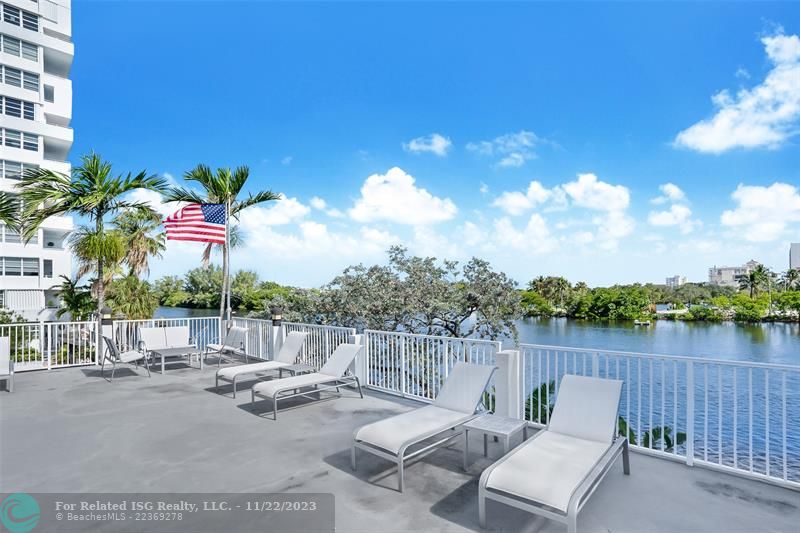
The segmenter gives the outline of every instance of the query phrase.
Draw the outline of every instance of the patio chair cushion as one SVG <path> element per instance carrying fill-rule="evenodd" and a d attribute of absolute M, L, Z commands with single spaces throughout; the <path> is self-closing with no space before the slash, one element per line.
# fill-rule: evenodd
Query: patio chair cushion
<path fill-rule="evenodd" d="M 609 448 L 607 444 L 560 434 L 553 431 L 545 431 L 544 433 L 518 447 L 508 458 L 491 472 L 487 481 L 487 488 L 497 490 L 540 503 L 566 513 L 570 498 L 574 491 L 587 476 Z"/>
<path fill-rule="evenodd" d="M 276 361 L 266 361 L 264 362 L 240 365 L 220 369 L 217 373 L 218 376 L 231 380 L 240 375 L 251 374 L 259 372 L 264 372 L 278 369 L 290 365 Z"/>
<path fill-rule="evenodd" d="M 610 444 L 614 438 L 623 381 L 617 380 L 603 379 L 574 375 L 565 375 L 561 381 L 548 429 L 555 432 L 579 438 Z"/>
<path fill-rule="evenodd" d="M 254 393 L 267 397 L 275 397 L 278 392 L 321 384 L 335 382 L 337 379 L 329 375 L 318 373 L 310 373 L 286 378 L 267 381 L 256 384 L 252 389 Z"/>
<path fill-rule="evenodd" d="M 458 362 L 450 372 L 447 379 L 442 386 L 433 403 L 436 406 L 454 411 L 470 414 L 473 414 L 494 371 L 494 366 Z"/>
<path fill-rule="evenodd" d="M 363 426 L 355 433 L 355 440 L 363 442 L 376 446 L 392 453 L 397 454 L 402 446 L 406 443 L 428 435 L 433 435 L 459 425 L 473 417 L 462 412 L 442 408 L 434 405 L 429 405 Z"/>

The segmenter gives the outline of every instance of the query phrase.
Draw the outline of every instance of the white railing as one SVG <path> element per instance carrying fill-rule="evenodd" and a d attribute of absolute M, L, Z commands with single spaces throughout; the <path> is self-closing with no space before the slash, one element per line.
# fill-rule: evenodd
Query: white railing
<path fill-rule="evenodd" d="M 790 366 L 552 346 L 520 344 L 523 390 L 523 417 L 534 425 L 546 426 L 563 374 L 576 374 L 624 380 L 618 423 L 619 432 L 628 436 L 635 450 L 683 461 L 690 465 L 697 464 L 800 489 L 800 367 Z"/>
<path fill-rule="evenodd" d="M 248 318 L 234 318 L 232 321 L 234 326 L 246 328 L 247 332 L 244 348 L 248 356 L 266 360 L 273 358 L 273 352 L 275 340 L 273 334 L 273 325 L 272 321 L 268 320 Z"/>
<path fill-rule="evenodd" d="M 356 334 L 356 330 L 353 328 L 333 326 L 305 324 L 288 322 L 283 323 L 284 332 L 300 331 L 309 333 L 302 350 L 301 355 L 301 359 L 308 364 L 318 369 L 324 364 L 336 348 L 341 344 L 350 342 L 352 336 Z"/>
<path fill-rule="evenodd" d="M 195 317 L 193 318 L 161 318 L 137 320 L 114 320 L 113 325 L 113 336 L 117 345 L 121 350 L 138 349 L 139 343 L 139 328 L 147 327 L 189 326 L 190 340 L 196 343 L 199 349 L 204 350 L 207 344 L 219 342 L 219 333 L 220 321 L 219 317 Z"/>
<path fill-rule="evenodd" d="M 441 385 L 456 362 L 460 361 L 484 364 L 494 364 L 495 353 L 500 350 L 500 342 L 477 339 L 458 338 L 369 330 L 364 330 L 364 342 L 367 360 L 367 386 L 377 389 L 430 402 L 436 395 Z"/>
<path fill-rule="evenodd" d="M 38 322 L 27 323 L 0 324 L 0 337 L 9 337 L 11 352 L 11 357 L 14 361 L 15 371 L 37 370 L 91 364 L 96 361 L 95 354 L 96 339 L 95 334 L 96 322 Z"/>

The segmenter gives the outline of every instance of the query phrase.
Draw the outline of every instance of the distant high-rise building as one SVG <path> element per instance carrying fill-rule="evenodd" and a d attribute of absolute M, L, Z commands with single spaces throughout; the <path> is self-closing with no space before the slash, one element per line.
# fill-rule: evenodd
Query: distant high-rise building
<path fill-rule="evenodd" d="M 72 84 L 69 76 L 74 54 L 74 46 L 71 39 L 71 0 L 2 0 L 0 26 L 0 190 L 14 195 L 22 173 L 27 169 L 44 168 L 67 174 L 71 171 L 67 158 L 74 139 L 70 126 L 72 115 Z M 7 308 L 30 320 L 41 316 L 42 309 L 57 302 L 56 286 L 60 285 L 59 275 L 71 276 L 71 255 L 67 245 L 67 238 L 73 230 L 72 217 L 58 216 L 46 220 L 28 244 L 23 244 L 19 233 L 0 223 L 0 308 Z"/>
<path fill-rule="evenodd" d="M 687 278 L 684 276 L 676 275 L 671 277 L 667 277 L 665 283 L 668 288 L 676 288 L 681 286 L 687 283 Z"/>
<path fill-rule="evenodd" d="M 790 247 L 789 262 L 789 269 L 800 269 L 800 243 L 791 243 Z"/>
<path fill-rule="evenodd" d="M 741 266 L 734 267 L 728 266 L 715 266 L 709 269 L 709 283 L 715 285 L 735 287 L 739 287 L 739 281 L 742 277 L 747 275 L 755 269 L 760 263 L 754 260 L 751 260 Z"/>

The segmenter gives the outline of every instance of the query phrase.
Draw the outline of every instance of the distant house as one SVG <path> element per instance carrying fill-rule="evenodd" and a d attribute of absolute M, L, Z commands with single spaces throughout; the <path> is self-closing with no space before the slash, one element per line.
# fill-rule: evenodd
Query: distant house
<path fill-rule="evenodd" d="M 741 266 L 715 266 L 709 269 L 709 283 L 715 285 L 723 286 L 738 287 L 741 278 L 750 274 L 760 263 L 754 260 L 751 260 Z"/>
<path fill-rule="evenodd" d="M 667 277 L 665 283 L 668 288 L 674 289 L 679 287 L 687 283 L 687 277 L 679 275 L 676 275 L 671 277 Z"/>

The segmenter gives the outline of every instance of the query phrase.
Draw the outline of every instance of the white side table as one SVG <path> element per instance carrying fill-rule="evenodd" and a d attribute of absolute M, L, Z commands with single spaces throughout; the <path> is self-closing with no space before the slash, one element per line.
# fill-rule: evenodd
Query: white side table
<path fill-rule="evenodd" d="M 502 440 L 504 448 L 504 455 L 509 452 L 511 438 L 522 430 L 523 434 L 523 440 L 527 439 L 527 432 L 528 426 L 527 422 L 519 419 L 511 418 L 489 414 L 484 414 L 468 422 L 463 425 L 464 442 L 463 451 L 463 469 L 467 470 L 469 447 L 469 440 L 468 435 L 470 430 L 478 431 L 483 433 L 484 457 L 488 456 L 488 436 L 497 437 Z"/>

